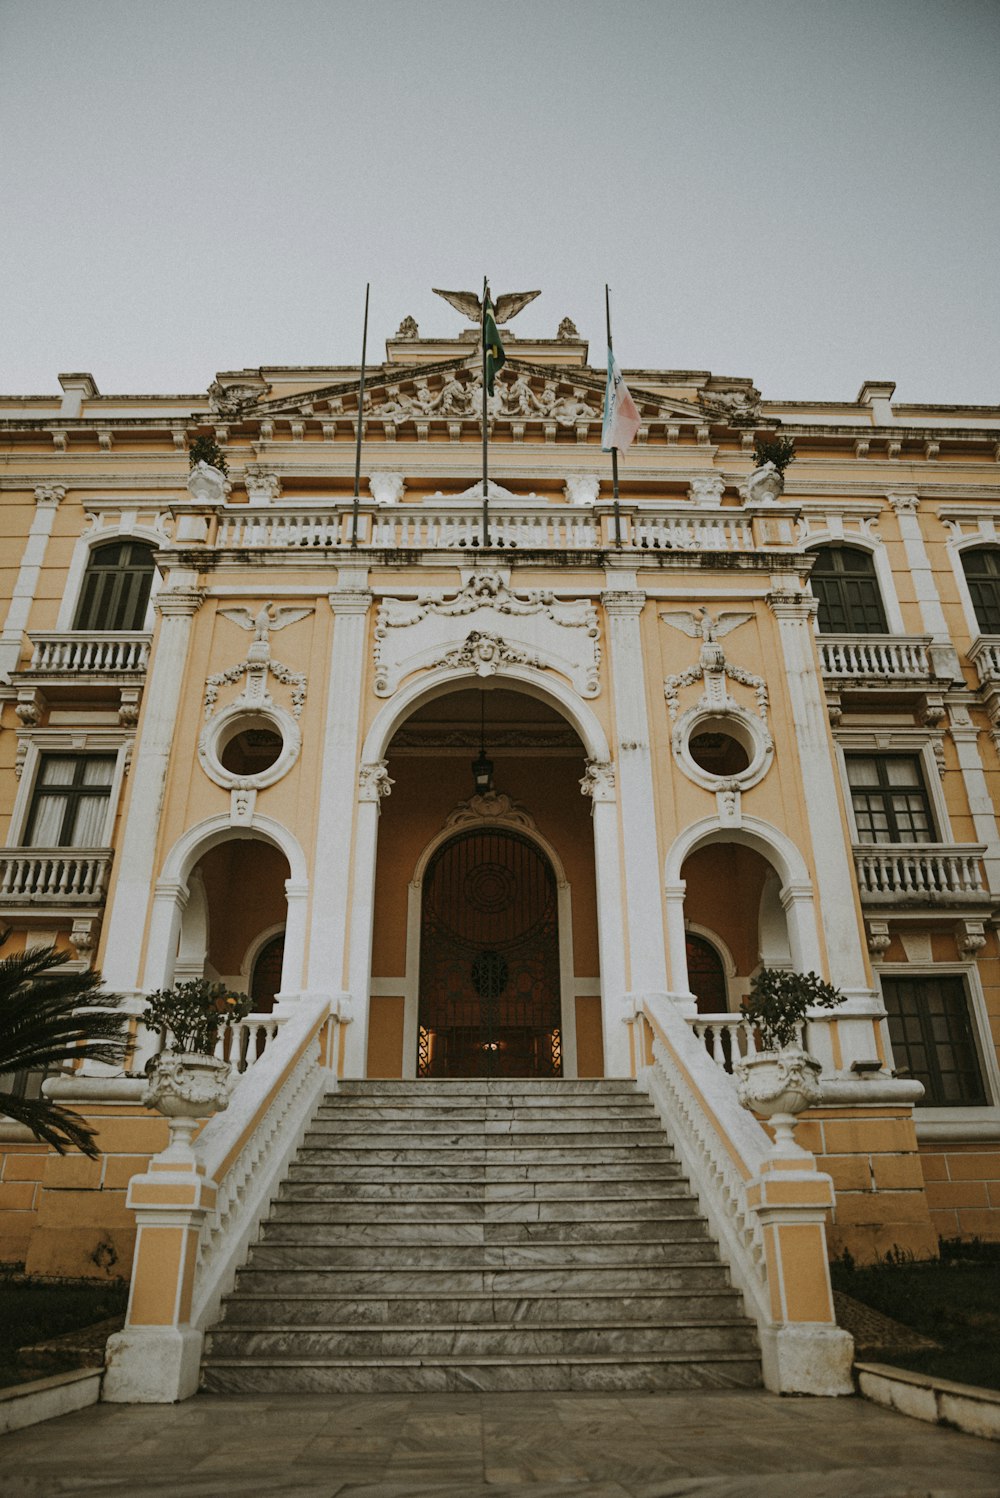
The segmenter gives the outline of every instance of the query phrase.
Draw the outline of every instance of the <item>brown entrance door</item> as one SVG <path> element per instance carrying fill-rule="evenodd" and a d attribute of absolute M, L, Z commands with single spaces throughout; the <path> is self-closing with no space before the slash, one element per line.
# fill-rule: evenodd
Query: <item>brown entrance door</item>
<path fill-rule="evenodd" d="M 549 861 L 530 840 L 511 830 L 495 828 L 462 832 L 435 852 L 424 878 L 421 936 L 418 1075 L 430 1077 L 549 1077 L 561 1075 L 560 995 L 556 881 Z"/>

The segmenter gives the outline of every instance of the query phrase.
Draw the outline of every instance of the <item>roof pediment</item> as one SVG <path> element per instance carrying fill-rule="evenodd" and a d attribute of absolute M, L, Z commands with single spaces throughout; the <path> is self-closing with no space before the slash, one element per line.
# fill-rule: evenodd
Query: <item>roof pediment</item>
<path fill-rule="evenodd" d="M 420 426 L 432 422 L 482 421 L 483 391 L 480 351 L 476 348 L 450 359 L 422 366 L 377 371 L 366 384 L 364 408 L 366 421 L 381 423 L 394 434 L 409 425 Z M 605 384 L 603 371 L 535 364 L 510 354 L 486 403 L 488 423 L 539 423 L 571 428 L 602 420 Z M 348 382 L 339 382 L 289 396 L 267 399 L 241 389 L 239 407 L 226 414 L 241 420 L 357 418 L 358 382 L 354 377 Z M 674 424 L 739 421 L 740 413 L 713 398 L 702 404 L 679 400 L 632 384 L 630 389 L 644 421 Z"/>

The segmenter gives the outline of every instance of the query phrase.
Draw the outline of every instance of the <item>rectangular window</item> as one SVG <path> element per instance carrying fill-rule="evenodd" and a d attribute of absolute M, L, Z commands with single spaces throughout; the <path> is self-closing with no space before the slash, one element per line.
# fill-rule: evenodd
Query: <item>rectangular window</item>
<path fill-rule="evenodd" d="M 922 1106 L 953 1106 L 984 1105 L 987 1101 L 971 1020 L 968 997 L 963 980 L 957 976 L 911 978 L 882 975 L 882 987 L 895 1066 L 923 1084 L 925 1091 Z"/>
<path fill-rule="evenodd" d="M 849 786 L 860 842 L 884 844 L 933 842 L 935 835 L 928 794 L 924 783 L 918 755 L 849 755 L 847 761 Z"/>
<path fill-rule="evenodd" d="M 44 755 L 41 760 L 29 815 L 25 845 L 32 847 L 95 847 L 104 845 L 103 833 L 116 762 L 115 755 Z"/>

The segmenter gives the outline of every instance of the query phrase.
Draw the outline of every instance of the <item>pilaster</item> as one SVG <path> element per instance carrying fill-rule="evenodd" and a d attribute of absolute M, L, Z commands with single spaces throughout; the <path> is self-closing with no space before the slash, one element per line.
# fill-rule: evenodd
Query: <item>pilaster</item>
<path fill-rule="evenodd" d="M 339 587 L 328 595 L 334 622 L 324 733 L 324 763 L 316 814 L 312 920 L 308 946 L 306 986 L 310 988 L 348 988 L 347 963 L 355 856 L 362 833 L 357 796 L 365 652 L 372 595 L 367 589 L 367 568 L 340 571 Z M 352 1024 L 348 1031 L 349 1075 L 363 1076 L 364 1054 L 356 1056 L 364 1024 Z M 367 1006 L 367 974 L 363 976 L 364 996 L 351 990 L 352 1018 L 357 1019 L 361 1008 Z M 377 805 L 369 828 L 366 821 L 364 836 L 375 841 L 377 822 Z M 355 876 L 353 903 L 356 909 L 359 897 Z M 371 910 L 367 912 L 370 945 Z M 374 846 L 370 857 L 374 869 Z"/>
<path fill-rule="evenodd" d="M 816 873 L 815 898 L 824 932 L 830 980 L 853 997 L 870 995 L 857 914 L 858 897 L 855 874 L 836 788 L 838 777 L 833 757 L 821 674 L 816 665 L 812 623 L 819 602 L 799 591 L 772 590 L 766 601 L 776 619 L 802 777 L 806 814 Z"/>
<path fill-rule="evenodd" d="M 977 841 L 985 845 L 986 849 L 983 860 L 990 894 L 1000 895 L 1000 837 L 995 809 L 989 790 L 978 742 L 980 731 L 973 722 L 967 708 L 953 702 L 949 707 L 949 732 L 955 745 Z"/>
<path fill-rule="evenodd" d="M 640 621 L 646 594 L 633 587 L 612 588 L 601 595 L 608 623 L 611 675 L 618 748 L 617 773 L 619 812 L 624 847 L 628 850 L 625 865 L 625 881 L 629 966 L 633 993 L 663 993 L 667 991 L 663 912 L 661 896 L 662 876 L 656 830 L 657 825 Z M 608 581 L 618 582 L 620 578 L 612 574 Z"/>
<path fill-rule="evenodd" d="M 66 492 L 63 485 L 39 485 L 34 491 L 36 509 L 22 556 L 8 611 L 0 638 L 0 678 L 6 677 L 18 668 L 24 631 L 27 627 L 48 542 L 54 526 L 56 512 Z"/>
<path fill-rule="evenodd" d="M 914 493 L 892 493 L 886 496 L 896 516 L 904 549 L 908 571 L 912 579 L 921 619 L 922 632 L 932 635 L 930 652 L 933 674 L 937 679 L 962 681 L 962 671 L 954 648 L 937 589 L 919 518 L 919 497 Z"/>
<path fill-rule="evenodd" d="M 182 694 L 193 619 L 205 596 L 192 586 L 178 586 L 158 594 L 154 605 L 160 621 L 146 685 L 143 727 L 132 759 L 130 808 L 134 814 L 123 817 L 123 835 L 106 923 L 103 970 L 108 987 L 114 990 L 135 990 L 139 985 L 140 961 L 150 893 L 155 877 L 155 858 L 171 751 Z M 161 980 L 154 976 L 153 987 Z"/>
<path fill-rule="evenodd" d="M 633 1003 L 628 993 L 624 951 L 624 929 L 621 894 L 621 871 L 615 769 L 611 763 L 588 761 L 585 774 L 580 783 L 582 793 L 592 799 L 599 954 L 602 997 L 602 1020 L 605 1076 L 623 1077 L 633 1074 L 626 1026 L 632 1015 Z"/>

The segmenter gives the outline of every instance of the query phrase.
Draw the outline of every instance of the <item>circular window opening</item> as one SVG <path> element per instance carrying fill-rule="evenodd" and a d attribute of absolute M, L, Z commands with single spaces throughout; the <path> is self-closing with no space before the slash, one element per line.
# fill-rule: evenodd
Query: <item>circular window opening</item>
<path fill-rule="evenodd" d="M 250 720 L 242 720 L 234 726 L 234 730 L 219 750 L 219 760 L 223 768 L 230 774 L 238 778 L 247 778 L 261 773 L 271 768 L 281 756 L 284 746 L 283 737 L 269 720 L 261 718 Z"/>
<path fill-rule="evenodd" d="M 751 766 L 758 748 L 748 727 L 735 717 L 722 715 L 702 718 L 693 724 L 687 747 L 690 758 L 698 768 L 710 775 L 721 778 L 731 778 L 743 774 Z"/>

